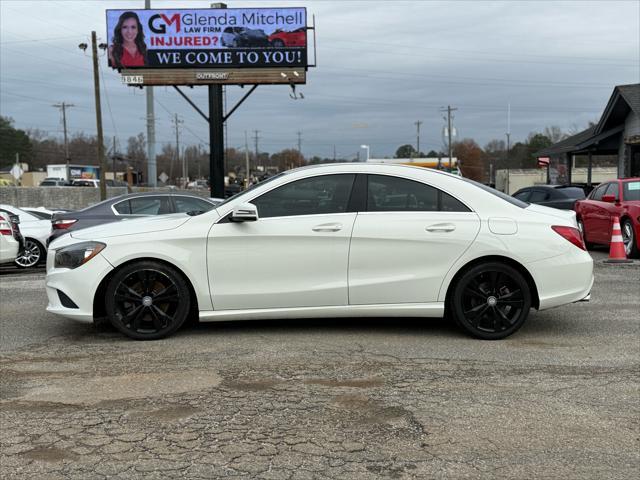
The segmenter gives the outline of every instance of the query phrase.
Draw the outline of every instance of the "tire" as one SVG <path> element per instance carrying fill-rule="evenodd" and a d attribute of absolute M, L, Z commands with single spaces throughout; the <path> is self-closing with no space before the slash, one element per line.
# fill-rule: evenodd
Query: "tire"
<path fill-rule="evenodd" d="M 167 337 L 174 333 L 183 325 L 190 311 L 191 300 L 189 288 L 185 279 L 177 270 L 165 264 L 154 261 L 140 261 L 124 267 L 114 275 L 107 286 L 105 304 L 107 315 L 110 321 L 115 328 L 130 338 L 138 340 L 155 340 Z"/>
<path fill-rule="evenodd" d="M 579 229 L 582 235 L 585 245 L 588 250 L 592 249 L 594 245 L 593 243 L 587 242 L 586 237 L 586 233 L 583 221 L 580 219 L 577 220 L 578 225 L 578 229 Z"/>
<path fill-rule="evenodd" d="M 23 269 L 36 267 L 40 263 L 43 261 L 46 256 L 46 251 L 42 245 L 37 241 L 30 238 L 25 238 L 25 246 L 23 252 L 15 259 L 14 264 L 19 268 Z"/>
<path fill-rule="evenodd" d="M 637 239 L 635 233 L 633 224 L 631 220 L 626 217 L 622 222 L 621 226 L 621 230 L 624 243 L 625 247 L 625 251 L 627 258 L 636 258 L 640 257 L 640 252 L 637 245 Z"/>
<path fill-rule="evenodd" d="M 282 40 L 278 39 L 277 39 L 272 42 L 272 46 L 275 48 L 284 48 L 285 46 L 284 42 Z"/>
<path fill-rule="evenodd" d="M 531 295 L 530 288 L 525 278 L 517 270 L 510 266 L 499 262 L 487 262 L 475 266 L 466 271 L 456 282 L 450 300 L 449 310 L 454 318 L 455 322 L 473 337 L 486 340 L 496 340 L 506 338 L 518 330 L 524 323 L 528 316 L 531 305 Z"/>

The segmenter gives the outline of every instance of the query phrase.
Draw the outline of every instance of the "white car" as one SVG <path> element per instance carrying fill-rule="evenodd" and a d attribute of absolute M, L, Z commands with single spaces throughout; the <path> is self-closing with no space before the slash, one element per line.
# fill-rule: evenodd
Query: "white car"
<path fill-rule="evenodd" d="M 52 226 L 50 220 L 41 219 L 34 215 L 12 206 L 4 204 L 0 204 L 0 212 L 4 212 L 18 216 L 20 221 L 20 229 L 25 241 L 23 253 L 14 260 L 17 267 L 24 268 L 29 268 L 34 267 L 45 261 L 47 252 L 47 243 L 52 231 Z"/>
<path fill-rule="evenodd" d="M 0 264 L 13 263 L 17 256 L 19 251 L 19 242 L 14 237 L 13 230 L 8 218 L 5 213 L 0 212 Z"/>
<path fill-rule="evenodd" d="M 85 321 L 106 316 L 118 330 L 135 339 L 159 339 L 176 331 L 192 311 L 203 321 L 280 318 L 389 316 L 432 317 L 450 316 L 471 335 L 486 339 L 504 338 L 520 328 L 532 307 L 540 310 L 588 299 L 593 282 L 593 261 L 584 246 L 573 212 L 531 205 L 469 180 L 434 170 L 410 166 L 354 163 L 306 167 L 285 172 L 233 197 L 208 212 L 199 215 L 173 214 L 84 229 L 54 240 L 50 246 L 46 282 L 50 312 Z"/>

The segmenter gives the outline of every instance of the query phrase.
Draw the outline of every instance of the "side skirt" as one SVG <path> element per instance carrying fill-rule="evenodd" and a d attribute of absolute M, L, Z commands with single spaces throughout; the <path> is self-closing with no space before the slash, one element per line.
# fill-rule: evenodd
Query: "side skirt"
<path fill-rule="evenodd" d="M 438 302 L 418 304 L 390 304 L 308 307 L 282 308 L 211 311 L 199 311 L 199 318 L 201 322 L 208 322 L 236 320 L 282 319 L 287 318 L 360 317 L 442 317 L 444 313 L 444 302 Z"/>

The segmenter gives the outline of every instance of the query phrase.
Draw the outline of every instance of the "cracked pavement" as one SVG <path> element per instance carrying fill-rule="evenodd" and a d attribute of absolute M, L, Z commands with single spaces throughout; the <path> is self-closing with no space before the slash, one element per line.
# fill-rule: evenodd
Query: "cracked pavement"
<path fill-rule="evenodd" d="M 173 337 L 157 342 L 131 342 L 112 330 L 60 320 L 44 312 L 43 276 L 0 276 L 2 343 L 0 362 L 0 477 L 5 478 L 89 479 L 124 478 L 208 478 L 235 477 L 269 479 L 422 478 L 504 478 L 623 479 L 635 477 L 640 469 L 639 309 L 640 305 L 640 267 L 597 265 L 592 302 L 533 313 L 521 331 L 507 340 L 489 343 L 468 338 L 444 320 L 411 319 L 305 320 L 205 324 L 186 328 Z M 22 322 L 33 337 L 17 338 L 14 327 Z M 43 340 L 37 326 L 54 334 Z"/>

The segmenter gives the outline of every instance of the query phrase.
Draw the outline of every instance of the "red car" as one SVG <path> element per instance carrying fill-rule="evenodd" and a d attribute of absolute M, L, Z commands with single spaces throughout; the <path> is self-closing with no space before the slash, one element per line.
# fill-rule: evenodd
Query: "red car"
<path fill-rule="evenodd" d="M 288 47 L 302 47 L 306 46 L 306 27 L 302 27 L 293 31 L 289 32 L 277 30 L 267 38 L 272 46 L 277 48 Z"/>
<path fill-rule="evenodd" d="M 598 244 L 609 245 L 612 233 L 612 223 L 614 215 L 619 217 L 627 257 L 634 258 L 639 257 L 640 249 L 640 177 L 613 180 L 600 184 L 586 199 L 577 201 L 574 207 L 579 225 L 587 244 Z"/>

